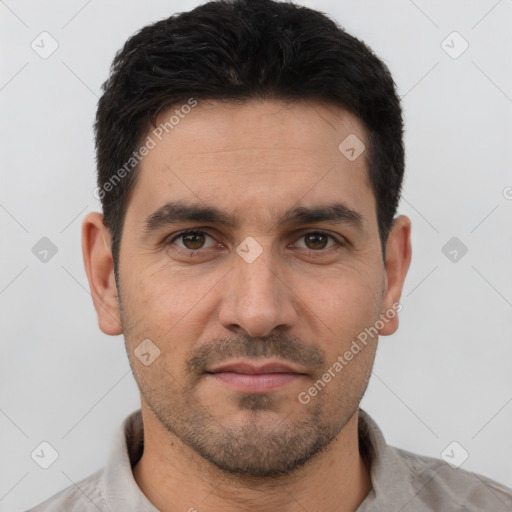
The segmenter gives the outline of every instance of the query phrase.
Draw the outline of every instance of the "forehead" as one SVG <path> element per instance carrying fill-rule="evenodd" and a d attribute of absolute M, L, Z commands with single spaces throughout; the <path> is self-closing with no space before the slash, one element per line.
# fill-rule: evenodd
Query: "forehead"
<path fill-rule="evenodd" d="M 299 203 L 303 205 L 342 201 L 368 217 L 374 212 L 374 202 L 367 175 L 367 139 L 365 127 L 358 118 L 340 108 L 309 102 L 286 103 L 267 100 L 242 103 L 200 102 L 191 109 L 180 109 L 179 105 L 160 114 L 156 121 L 157 127 L 149 130 L 147 135 L 153 147 L 141 161 L 138 178 L 127 213 L 127 222 L 130 211 L 140 220 L 170 200 L 185 200 L 196 203 L 221 204 L 235 215 L 262 222 L 265 212 L 275 218 L 276 213 Z M 356 159 L 347 157 L 347 145 L 362 153 Z"/>

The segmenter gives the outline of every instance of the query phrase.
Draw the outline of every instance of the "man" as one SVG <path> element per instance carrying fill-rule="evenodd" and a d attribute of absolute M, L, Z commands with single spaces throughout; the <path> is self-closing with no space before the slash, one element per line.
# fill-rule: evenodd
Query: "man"
<path fill-rule="evenodd" d="M 404 169 L 403 128 L 400 104 L 388 69 L 367 47 L 322 14 L 296 5 L 263 0 L 212 2 L 146 27 L 129 39 L 115 60 L 98 107 L 95 129 L 98 167 L 97 197 L 102 200 L 103 214 L 89 213 L 83 223 L 84 261 L 101 330 L 108 335 L 124 334 L 128 357 L 141 394 L 141 409 L 125 419 L 106 467 L 31 510 L 48 511 L 259 511 L 512 511 L 512 491 L 484 477 L 450 467 L 443 461 L 416 455 L 388 446 L 376 424 L 359 406 L 370 376 L 379 336 L 397 331 L 401 292 L 411 257 L 409 218 L 396 216 Z"/>

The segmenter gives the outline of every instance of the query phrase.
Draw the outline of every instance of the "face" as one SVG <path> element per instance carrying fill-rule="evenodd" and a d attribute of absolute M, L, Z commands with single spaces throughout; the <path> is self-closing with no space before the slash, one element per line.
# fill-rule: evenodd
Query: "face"
<path fill-rule="evenodd" d="M 120 251 L 119 276 L 120 316 L 131 366 L 141 392 L 143 406 L 151 410 L 168 432 L 177 437 L 211 463 L 226 471 L 255 477 L 290 473 L 329 446 L 356 411 L 367 385 L 374 358 L 377 338 L 370 339 L 349 362 L 343 357 L 359 334 L 376 323 L 391 303 L 377 225 L 376 204 L 368 181 L 366 151 L 353 161 L 340 151 L 339 144 L 352 133 L 368 147 L 364 128 L 359 120 L 343 110 L 318 104 L 259 101 L 242 105 L 201 102 L 160 138 L 149 132 L 156 144 L 142 160 L 138 179 L 127 209 Z M 340 356 L 346 363 L 340 371 L 335 369 Z M 166 111 L 156 122 L 165 122 L 171 114 Z M 136 356 L 144 352 L 145 364 Z"/>

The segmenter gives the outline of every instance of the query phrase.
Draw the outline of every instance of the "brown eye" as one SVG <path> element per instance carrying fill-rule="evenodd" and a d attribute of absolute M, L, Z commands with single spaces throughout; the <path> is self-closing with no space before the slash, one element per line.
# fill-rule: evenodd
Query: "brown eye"
<path fill-rule="evenodd" d="M 340 235 L 337 236 L 326 232 L 318 231 L 304 232 L 294 244 L 295 248 L 300 249 L 302 254 L 306 253 L 310 257 L 324 257 L 331 256 L 347 246 L 346 240 Z"/>
<path fill-rule="evenodd" d="M 184 244 L 186 248 L 193 250 L 200 249 L 204 243 L 204 235 L 200 233 L 189 233 L 181 237 Z"/>
<path fill-rule="evenodd" d="M 323 233 L 307 233 L 304 237 L 306 244 L 309 249 L 316 250 L 326 249 L 325 248 L 328 242 L 329 236 Z"/>
<path fill-rule="evenodd" d="M 168 244 L 176 244 L 179 248 L 191 251 L 198 251 L 205 248 L 212 247 L 213 243 L 210 243 L 210 246 L 205 246 L 208 238 L 214 243 L 214 241 L 212 237 L 201 231 L 195 231 L 191 230 L 191 231 L 182 232 L 173 238 Z"/>

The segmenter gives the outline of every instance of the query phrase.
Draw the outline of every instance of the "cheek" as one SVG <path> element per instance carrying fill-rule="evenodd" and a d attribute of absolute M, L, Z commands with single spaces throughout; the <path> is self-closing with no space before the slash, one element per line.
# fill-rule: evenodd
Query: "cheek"
<path fill-rule="evenodd" d="M 153 341 L 160 350 L 167 368 L 177 368 L 203 333 L 206 320 L 214 313 L 215 305 L 212 301 L 216 295 L 215 291 L 222 283 L 222 275 L 203 275 L 199 278 L 191 274 L 190 269 L 181 271 L 168 265 L 159 264 L 145 267 L 142 271 L 138 272 L 133 269 L 124 287 L 123 300 L 126 324 L 134 327 L 125 337 L 130 338 L 129 345 L 136 345 L 143 339 L 147 338 Z"/>
<path fill-rule="evenodd" d="M 335 339 L 339 343 L 350 343 L 351 336 L 356 336 L 360 332 L 374 323 L 379 318 L 382 302 L 382 291 L 378 272 L 370 273 L 364 275 L 355 271 L 347 272 L 345 271 L 316 283 L 315 288 L 311 289 L 311 283 L 303 283 L 301 297 L 309 310 L 315 315 L 320 323 L 321 329 L 327 331 L 327 338 Z M 309 293 L 305 293 L 309 289 Z"/>
<path fill-rule="evenodd" d="M 130 277 L 131 281 L 130 286 L 131 294 L 144 316 L 148 315 L 159 317 L 167 322 L 172 318 L 180 318 L 186 313 L 195 309 L 200 309 L 202 300 L 209 292 L 222 279 L 222 274 L 203 273 L 198 275 L 198 269 L 173 266 L 167 262 L 148 265 L 138 271 L 132 270 Z"/>
<path fill-rule="evenodd" d="M 316 323 L 318 330 L 318 343 L 326 352 L 327 365 L 324 374 L 318 377 L 324 382 L 329 382 L 322 391 L 326 403 L 338 404 L 333 410 L 343 411 L 356 407 L 367 384 L 375 356 L 378 338 L 366 336 L 365 342 L 358 341 L 360 336 L 371 328 L 380 317 L 381 307 L 381 288 L 377 279 L 362 279 L 360 275 L 349 279 L 340 277 L 337 282 L 323 289 L 322 295 L 317 297 L 317 302 L 312 306 L 317 316 Z"/>

